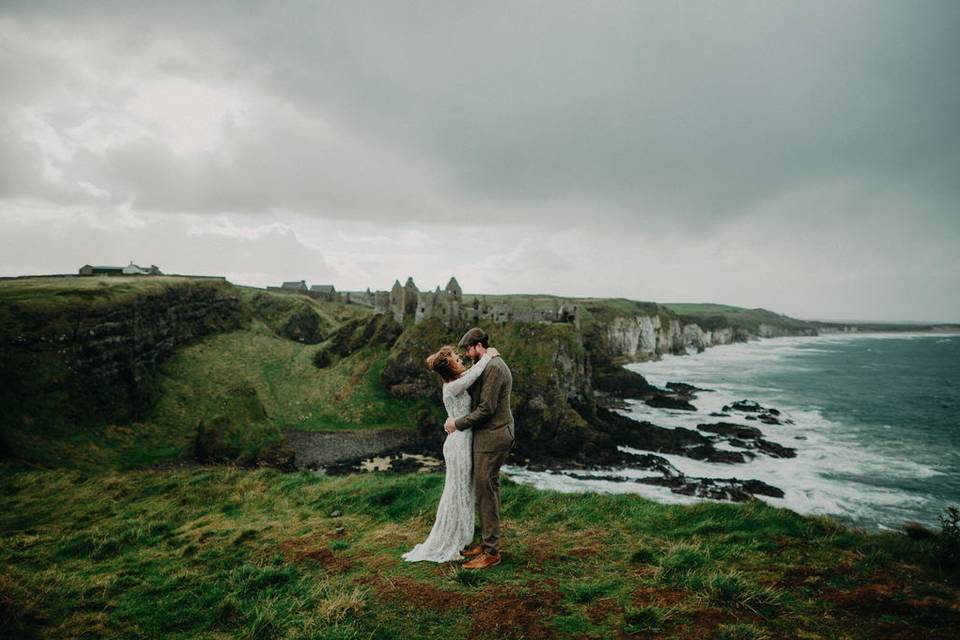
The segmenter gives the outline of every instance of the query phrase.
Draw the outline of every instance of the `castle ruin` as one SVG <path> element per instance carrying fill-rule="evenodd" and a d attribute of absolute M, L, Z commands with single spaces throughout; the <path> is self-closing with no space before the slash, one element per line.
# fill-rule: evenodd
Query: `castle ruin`
<path fill-rule="evenodd" d="M 319 299 L 369 307 L 377 314 L 389 314 L 399 323 L 410 321 L 416 324 L 429 319 L 437 319 L 448 326 L 490 321 L 501 323 L 510 321 L 527 322 L 567 322 L 579 325 L 579 309 L 577 301 L 549 296 L 506 295 L 492 296 L 465 295 L 455 276 L 451 278 L 443 290 L 438 285 L 434 291 L 420 291 L 410 276 L 402 286 L 397 279 L 389 291 L 336 291 L 333 285 L 317 285 L 308 288 L 305 281 L 286 282 L 280 287 L 266 287 L 270 292 L 300 294 Z"/>

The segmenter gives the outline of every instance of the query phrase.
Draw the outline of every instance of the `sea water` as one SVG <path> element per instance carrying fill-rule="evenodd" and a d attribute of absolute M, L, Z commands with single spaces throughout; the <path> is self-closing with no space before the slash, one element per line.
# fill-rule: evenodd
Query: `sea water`
<path fill-rule="evenodd" d="M 699 424 L 723 420 L 759 427 L 767 439 L 797 449 L 797 458 L 779 459 L 760 455 L 744 464 L 711 463 L 668 454 L 660 454 L 687 476 L 763 480 L 785 491 L 784 499 L 760 497 L 767 502 L 807 514 L 830 515 L 869 529 L 895 528 L 910 520 L 938 528 L 937 516 L 949 504 L 960 504 L 960 335 L 883 333 L 761 339 L 713 347 L 702 352 L 627 366 L 661 388 L 672 380 L 710 389 L 693 400 L 697 412 L 653 408 L 639 402 L 630 402 L 625 414 L 662 426 L 695 428 Z M 596 479 L 582 480 L 559 474 L 531 472 L 516 466 L 504 468 L 516 481 L 564 491 L 629 492 L 668 502 L 691 502 L 697 499 L 676 495 L 665 488 L 603 479 L 604 475 L 644 476 L 653 474 L 638 469 L 595 473 Z M 711 417 L 725 405 L 745 398 L 779 410 L 795 424 L 771 425 L 745 420 L 743 413 L 731 413 L 731 418 Z"/>

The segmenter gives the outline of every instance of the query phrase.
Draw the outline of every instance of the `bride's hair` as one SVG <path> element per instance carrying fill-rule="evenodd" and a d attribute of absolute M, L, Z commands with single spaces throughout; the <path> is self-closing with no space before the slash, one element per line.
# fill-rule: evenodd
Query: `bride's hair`
<path fill-rule="evenodd" d="M 459 377 L 465 369 L 456 347 L 450 345 L 446 345 L 437 352 L 429 356 L 426 360 L 426 367 L 430 370 L 437 373 L 446 383 Z"/>

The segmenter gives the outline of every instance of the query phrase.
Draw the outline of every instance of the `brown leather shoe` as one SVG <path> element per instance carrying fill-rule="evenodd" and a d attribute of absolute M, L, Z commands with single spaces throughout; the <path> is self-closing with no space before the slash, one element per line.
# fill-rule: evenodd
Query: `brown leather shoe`
<path fill-rule="evenodd" d="M 461 555 L 467 558 L 473 558 L 481 554 L 483 550 L 482 545 L 478 544 L 471 547 L 469 547 L 461 551 Z"/>
<path fill-rule="evenodd" d="M 499 564 L 501 561 L 501 556 L 499 553 L 492 555 L 484 552 L 468 562 L 465 563 L 461 566 L 465 569 L 484 569 Z"/>

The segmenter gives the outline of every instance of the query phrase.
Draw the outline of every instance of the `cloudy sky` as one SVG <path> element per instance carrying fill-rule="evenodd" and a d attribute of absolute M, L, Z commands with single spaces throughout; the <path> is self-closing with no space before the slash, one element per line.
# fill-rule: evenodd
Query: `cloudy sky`
<path fill-rule="evenodd" d="M 960 3 L 943 1 L 709 2 L 187 2 L 3 2 L 0 6 L 0 275 L 74 272 L 83 264 L 157 264 L 167 273 L 219 274 L 241 284 L 265 285 L 296 278 L 346 289 L 385 288 L 411 274 L 422 289 L 444 284 L 452 274 L 471 292 L 536 292 L 761 306 L 801 318 L 960 321 Z"/>

